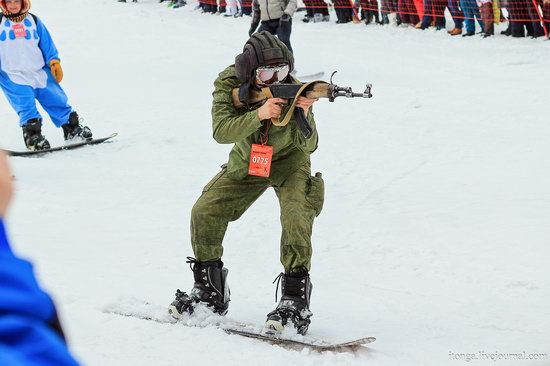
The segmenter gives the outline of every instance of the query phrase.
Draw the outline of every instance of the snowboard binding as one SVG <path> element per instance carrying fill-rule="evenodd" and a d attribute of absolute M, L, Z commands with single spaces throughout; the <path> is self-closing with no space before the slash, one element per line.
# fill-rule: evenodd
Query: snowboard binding
<path fill-rule="evenodd" d="M 220 315 L 224 315 L 228 312 L 228 308 L 230 299 L 230 291 L 227 282 L 228 269 L 224 267 L 222 260 L 214 261 L 199 262 L 194 258 L 188 257 L 186 263 L 189 263 L 194 275 L 195 284 L 189 294 L 178 289 L 175 294 L 176 298 L 169 306 L 168 311 L 174 318 L 179 319 L 186 313 L 192 315 L 199 302 L 205 305 L 212 311 Z"/>
<path fill-rule="evenodd" d="M 263 333 L 267 335 L 279 335 L 289 323 L 293 325 L 298 334 L 305 335 L 311 322 L 310 318 L 313 314 L 309 308 L 312 286 L 308 272 L 302 272 L 294 274 L 287 274 L 281 273 L 273 282 L 277 281 L 277 293 L 279 284 L 281 282 L 281 290 L 282 296 L 275 310 L 269 313 L 264 328 Z"/>
<path fill-rule="evenodd" d="M 69 121 L 65 124 L 61 126 L 63 130 L 64 134 L 64 140 L 68 141 L 79 138 L 86 141 L 92 139 L 92 131 L 88 127 L 81 124 L 81 120 L 76 111 L 72 111 L 69 116 Z"/>
<path fill-rule="evenodd" d="M 41 131 L 42 124 L 42 120 L 39 118 L 34 118 L 26 122 L 27 123 L 22 127 L 23 131 L 23 135 L 24 141 L 26 146 L 29 151 L 39 151 L 46 150 L 50 149 L 50 144 L 48 140 L 42 134 L 42 129 Z"/>

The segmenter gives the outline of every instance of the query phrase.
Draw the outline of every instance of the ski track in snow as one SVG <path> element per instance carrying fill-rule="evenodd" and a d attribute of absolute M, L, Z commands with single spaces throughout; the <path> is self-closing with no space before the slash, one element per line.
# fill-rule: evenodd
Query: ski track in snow
<path fill-rule="evenodd" d="M 378 341 L 354 353 L 296 351 L 223 333 L 213 328 L 177 327 L 104 313 L 105 308 L 125 298 L 140 298 L 160 306 L 171 303 L 175 289 L 190 290 L 193 278 L 184 258 L 192 253 L 189 242 L 189 214 L 202 188 L 226 160 L 230 145 L 217 145 L 211 137 L 210 116 L 212 84 L 218 72 L 233 61 L 246 40 L 249 18 L 226 18 L 194 12 L 194 3 L 180 10 L 169 9 L 152 0 L 121 4 L 113 0 L 33 1 L 33 10 L 49 28 L 60 51 L 65 74 L 63 84 L 73 104 L 98 137 L 118 131 L 116 142 L 38 158 L 11 159 L 16 177 L 16 196 L 8 222 L 12 243 L 19 253 L 33 260 L 43 285 L 54 294 L 74 353 L 86 365 L 173 365 L 196 364 L 251 365 L 457 365 L 465 362 L 449 360 L 449 352 L 549 353 L 550 297 L 548 269 L 550 200 L 550 130 L 548 119 L 549 42 L 501 37 L 462 39 L 441 32 L 347 24 L 303 24 L 296 15 L 292 38 L 299 74 L 338 70 L 334 82 L 362 91 L 367 81 L 373 83 L 374 98 L 317 102 L 314 109 L 320 135 L 320 147 L 313 157 L 313 171 L 322 171 L 326 184 L 326 203 L 314 229 L 312 335 L 340 340 L 374 335 Z M 237 222 L 231 224 L 226 235 L 224 261 L 229 269 L 232 298 L 229 317 L 243 322 L 260 323 L 275 305 L 273 280 L 279 272 L 279 206 L 270 190 Z M 2 96 L 0 100 L 0 146 L 21 150 L 23 143 L 16 116 Z M 44 132 L 54 146 L 62 142 L 62 134 L 46 118 Z M 504 365 L 549 365 L 548 361 L 499 362 Z"/>

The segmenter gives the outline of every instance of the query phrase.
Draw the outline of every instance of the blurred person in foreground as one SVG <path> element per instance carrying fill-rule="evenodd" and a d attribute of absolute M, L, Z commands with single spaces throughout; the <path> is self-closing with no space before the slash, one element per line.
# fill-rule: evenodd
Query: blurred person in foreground
<path fill-rule="evenodd" d="M 0 365 L 13 366 L 28 366 L 32 365 L 49 366 L 79 365 L 69 352 L 53 301 L 39 286 L 35 277 L 31 263 L 18 257 L 13 253 L 8 241 L 4 221 L 13 192 L 12 177 L 6 156 L 0 150 Z"/>

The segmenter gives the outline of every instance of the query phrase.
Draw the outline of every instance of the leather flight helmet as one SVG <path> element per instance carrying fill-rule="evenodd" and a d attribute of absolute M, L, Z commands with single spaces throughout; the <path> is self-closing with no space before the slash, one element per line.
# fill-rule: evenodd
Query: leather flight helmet
<path fill-rule="evenodd" d="M 244 83 L 252 80 L 255 69 L 260 66 L 274 66 L 282 64 L 289 64 L 291 72 L 294 66 L 294 62 L 292 54 L 288 49 L 285 44 L 267 31 L 263 31 L 252 35 L 245 45 L 242 53 L 235 58 L 235 63 L 236 75 L 239 80 Z"/>

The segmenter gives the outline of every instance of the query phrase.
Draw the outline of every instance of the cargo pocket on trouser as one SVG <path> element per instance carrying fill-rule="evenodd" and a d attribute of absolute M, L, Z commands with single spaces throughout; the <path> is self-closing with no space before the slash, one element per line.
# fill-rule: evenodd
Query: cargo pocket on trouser
<path fill-rule="evenodd" d="M 209 191 L 216 182 L 226 173 L 227 169 L 227 164 L 225 164 L 221 166 L 222 170 L 211 179 L 208 183 L 203 189 L 203 193 Z"/>
<path fill-rule="evenodd" d="M 322 174 L 318 171 L 315 175 L 310 177 L 308 189 L 306 193 L 306 199 L 314 210 L 317 217 L 321 212 L 323 207 L 324 201 L 324 182 L 322 178 Z"/>

